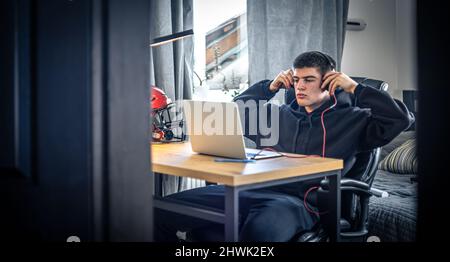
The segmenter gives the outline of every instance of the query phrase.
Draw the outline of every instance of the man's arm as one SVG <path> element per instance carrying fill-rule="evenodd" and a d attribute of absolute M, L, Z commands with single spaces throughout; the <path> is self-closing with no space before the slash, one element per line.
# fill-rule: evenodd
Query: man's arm
<path fill-rule="evenodd" d="M 329 84 L 329 91 L 332 96 L 337 88 L 341 87 L 345 92 L 354 94 L 356 101 L 356 106 L 370 109 L 370 114 L 365 132 L 362 135 L 359 145 L 359 150 L 363 151 L 382 146 L 388 143 L 399 134 L 410 126 L 414 121 L 414 116 L 410 113 L 405 105 L 400 101 L 392 98 L 387 92 L 357 83 L 344 73 L 333 71 L 325 74 L 322 89 Z"/>
<path fill-rule="evenodd" d="M 361 151 L 383 146 L 388 143 L 403 131 L 407 129 L 414 121 L 414 117 L 408 110 L 404 103 L 391 97 L 387 92 L 359 84 L 355 89 L 354 93 L 356 100 L 356 106 L 363 108 L 370 108 L 370 114 L 365 132 L 362 134 L 359 146 Z"/>
<path fill-rule="evenodd" d="M 280 72 L 274 80 L 264 80 L 257 83 L 253 85 L 241 94 L 236 97 L 233 101 L 241 101 L 245 102 L 249 100 L 265 100 L 267 101 L 274 97 L 274 95 L 278 92 L 280 88 L 291 88 L 293 85 L 293 73 L 292 69 L 288 69 Z"/>
<path fill-rule="evenodd" d="M 240 117 L 244 124 L 244 135 L 256 143 L 257 147 L 260 147 L 260 141 L 261 137 L 260 128 L 259 128 L 261 123 L 260 114 L 263 109 L 267 116 L 266 123 L 270 124 L 271 112 L 271 108 L 272 104 L 266 102 L 273 98 L 278 90 L 274 92 L 270 90 L 270 86 L 273 81 L 269 80 L 263 80 L 253 85 L 246 90 L 241 94 L 234 98 L 233 101 L 237 103 L 239 107 Z M 263 108 L 259 107 L 263 106 Z"/>

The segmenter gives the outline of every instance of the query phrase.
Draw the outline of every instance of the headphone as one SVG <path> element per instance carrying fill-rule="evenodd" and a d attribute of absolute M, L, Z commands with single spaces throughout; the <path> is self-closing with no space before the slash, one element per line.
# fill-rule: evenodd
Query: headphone
<path fill-rule="evenodd" d="M 311 51 L 314 53 L 318 54 L 326 60 L 331 68 L 334 69 L 336 69 L 336 64 L 333 58 L 332 58 L 328 55 L 319 51 Z"/>
<path fill-rule="evenodd" d="M 328 64 L 331 69 L 332 70 L 336 70 L 336 63 L 333 58 L 332 58 L 328 55 L 319 51 L 311 51 L 316 54 L 317 54 L 326 60 Z M 327 88 L 324 88 L 328 90 L 328 86 Z"/>

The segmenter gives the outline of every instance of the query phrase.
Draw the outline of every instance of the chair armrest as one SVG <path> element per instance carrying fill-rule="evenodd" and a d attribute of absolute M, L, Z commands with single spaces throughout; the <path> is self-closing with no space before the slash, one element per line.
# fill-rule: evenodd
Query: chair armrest
<path fill-rule="evenodd" d="M 361 181 L 356 180 L 352 179 L 342 179 L 341 182 L 341 187 L 353 187 L 358 188 L 364 190 L 370 190 L 370 186 L 368 184 Z"/>
<path fill-rule="evenodd" d="M 352 179 L 341 179 L 340 187 L 354 187 L 359 189 L 368 191 L 370 190 L 370 186 L 368 184 L 361 181 L 356 180 Z M 327 179 L 325 179 L 321 181 L 320 186 L 322 189 L 327 190 L 329 189 L 329 180 Z"/>
<path fill-rule="evenodd" d="M 342 192 L 347 191 L 365 198 L 367 198 L 373 195 L 368 184 L 361 181 L 356 180 L 352 179 L 341 179 L 340 187 Z M 325 179 L 321 181 L 320 186 L 321 191 L 328 191 L 329 189 L 329 179 Z"/>
<path fill-rule="evenodd" d="M 389 196 L 388 192 L 380 190 L 375 188 L 371 188 L 368 184 L 361 181 L 356 180 L 352 179 L 342 179 L 340 184 L 341 186 L 341 191 L 349 191 L 353 193 L 361 196 L 364 195 L 366 196 L 387 197 Z M 329 188 L 329 180 L 325 179 L 321 181 L 320 186 L 322 190 L 326 190 L 326 192 Z"/>

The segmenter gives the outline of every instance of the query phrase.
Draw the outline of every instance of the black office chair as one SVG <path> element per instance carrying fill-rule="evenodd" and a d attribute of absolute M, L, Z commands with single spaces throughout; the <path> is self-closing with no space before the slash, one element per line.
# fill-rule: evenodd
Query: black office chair
<path fill-rule="evenodd" d="M 369 198 L 375 194 L 370 190 L 375 177 L 378 165 L 381 148 L 375 148 L 375 149 L 363 152 L 359 152 L 356 156 L 356 160 L 353 166 L 341 180 L 341 206 L 340 237 L 342 241 L 365 241 L 368 233 L 367 226 L 368 216 Z M 327 241 L 328 237 L 324 223 L 318 223 L 312 231 L 308 232 L 302 232 L 292 240 L 302 242 L 322 242 Z M 317 193 L 320 213 L 320 220 L 325 222 L 328 218 L 327 213 L 323 211 L 329 209 L 322 203 L 328 203 L 327 199 L 329 186 L 328 180 L 323 180 Z M 357 82 L 380 90 L 387 91 L 388 87 L 387 83 L 383 81 L 360 77 L 350 77 Z M 285 93 L 285 100 L 288 104 L 295 99 L 295 91 L 291 89 Z"/>

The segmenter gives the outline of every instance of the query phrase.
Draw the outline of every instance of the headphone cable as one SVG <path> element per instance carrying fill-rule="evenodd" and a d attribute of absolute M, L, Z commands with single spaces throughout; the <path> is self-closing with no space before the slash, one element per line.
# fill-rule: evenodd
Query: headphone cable
<path fill-rule="evenodd" d="M 322 111 L 321 116 L 321 123 L 323 131 L 322 155 L 323 159 L 325 157 L 326 149 L 326 129 L 324 121 L 324 114 L 333 108 L 337 105 L 337 99 L 334 93 L 331 97 L 333 97 L 334 100 L 334 104 Z M 313 186 L 306 191 L 303 201 L 304 201 L 304 205 L 307 211 L 314 214 L 318 216 L 328 213 L 328 211 L 320 212 L 315 211 L 309 207 L 308 203 L 307 202 L 307 198 L 308 194 L 312 191 L 320 188 L 317 186 Z M 264 151 L 264 150 L 271 151 L 278 153 L 285 157 L 292 158 L 300 158 L 317 157 L 321 157 L 317 155 L 305 155 L 293 156 L 287 155 L 284 153 L 279 152 L 276 150 L 272 148 L 268 147 L 269 148 L 263 148 L 256 154 L 252 157 L 253 159 Z"/>
<path fill-rule="evenodd" d="M 330 96 L 334 98 L 334 102 L 333 105 L 332 105 L 326 109 L 322 111 L 321 116 L 321 122 L 323 131 L 323 135 L 322 152 L 322 157 L 325 157 L 326 147 L 326 129 L 324 121 L 324 114 L 333 108 L 337 105 L 337 99 L 335 95 Z"/>

